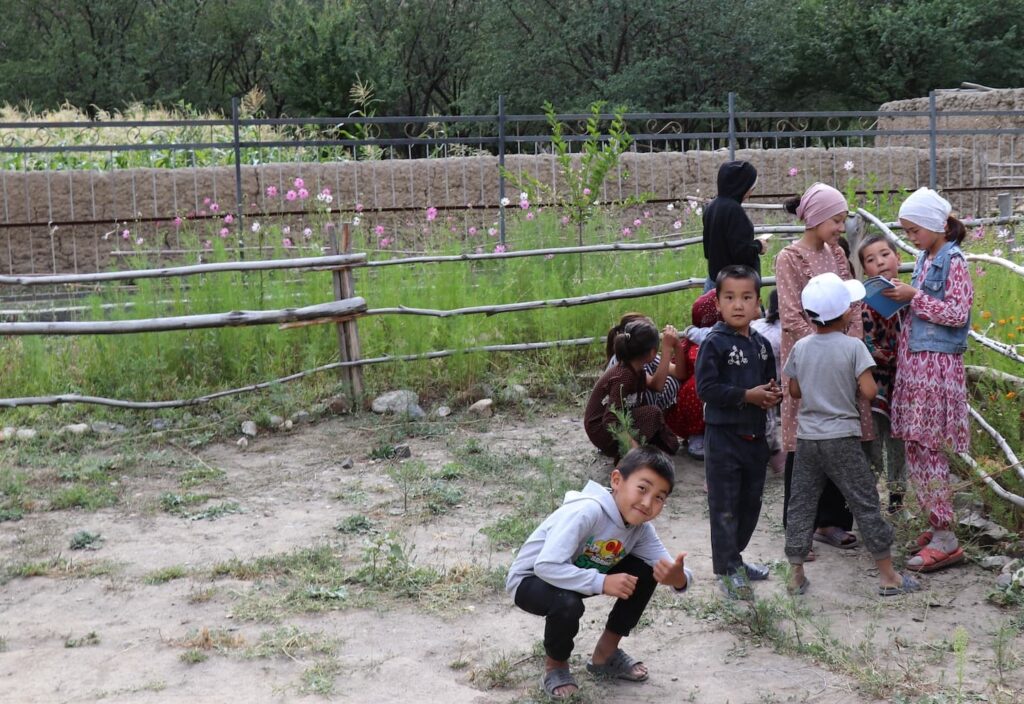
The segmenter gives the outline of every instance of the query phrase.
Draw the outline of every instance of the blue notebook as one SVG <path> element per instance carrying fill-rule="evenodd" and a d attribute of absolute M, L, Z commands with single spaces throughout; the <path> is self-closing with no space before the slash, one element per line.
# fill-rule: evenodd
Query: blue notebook
<path fill-rule="evenodd" d="M 892 282 L 882 277 L 877 276 L 866 279 L 863 283 L 866 291 L 864 302 L 884 318 L 889 319 L 902 308 L 908 305 L 908 303 L 901 303 L 888 298 L 883 295 L 884 290 L 895 288 Z"/>

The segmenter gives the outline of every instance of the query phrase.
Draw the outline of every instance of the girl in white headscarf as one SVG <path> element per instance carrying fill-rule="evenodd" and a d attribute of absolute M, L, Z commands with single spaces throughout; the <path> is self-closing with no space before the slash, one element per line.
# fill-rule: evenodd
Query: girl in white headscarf
<path fill-rule="evenodd" d="M 897 302 L 910 303 L 899 314 L 903 316 L 891 413 L 892 433 L 905 441 L 908 476 L 931 527 L 918 538 L 919 552 L 907 563 L 907 569 L 927 573 L 962 561 L 964 554 L 952 530 L 953 511 L 950 472 L 946 451 L 966 452 L 969 438 L 965 374 L 963 361 L 974 291 L 965 259 L 959 246 L 967 233 L 964 224 L 951 215 L 951 204 L 929 188 L 921 188 L 908 197 L 899 210 L 899 220 L 908 238 L 920 249 L 911 285 L 899 282 L 884 294 Z"/>

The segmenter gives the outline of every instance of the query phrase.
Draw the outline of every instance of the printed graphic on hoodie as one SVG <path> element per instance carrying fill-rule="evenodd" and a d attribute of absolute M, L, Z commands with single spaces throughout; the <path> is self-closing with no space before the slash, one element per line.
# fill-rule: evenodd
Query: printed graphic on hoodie
<path fill-rule="evenodd" d="M 585 569 L 596 569 L 602 573 L 606 573 L 620 561 L 624 555 L 624 544 L 616 538 L 601 542 L 592 535 L 585 544 L 583 552 L 574 562 L 575 566 Z"/>

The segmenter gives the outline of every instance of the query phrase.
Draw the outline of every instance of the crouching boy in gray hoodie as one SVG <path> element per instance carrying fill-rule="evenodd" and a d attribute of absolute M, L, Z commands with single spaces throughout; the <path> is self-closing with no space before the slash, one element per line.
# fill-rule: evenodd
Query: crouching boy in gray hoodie
<path fill-rule="evenodd" d="M 670 459 L 656 448 L 646 447 L 631 450 L 612 473 L 610 490 L 590 480 L 581 492 L 568 492 L 561 507 L 551 514 L 527 539 L 509 570 L 506 587 L 518 606 L 529 613 L 546 617 L 544 640 L 546 666 L 542 681 L 546 694 L 559 700 L 572 696 L 579 688 L 567 665 L 584 610 L 583 599 L 601 593 L 617 598 L 586 669 L 611 678 L 640 682 L 648 678 L 647 668 L 617 647 L 637 624 L 658 582 L 683 592 L 693 576 L 684 565 L 685 552 L 672 558 L 650 523 L 660 513 L 674 485 L 674 470 Z"/>

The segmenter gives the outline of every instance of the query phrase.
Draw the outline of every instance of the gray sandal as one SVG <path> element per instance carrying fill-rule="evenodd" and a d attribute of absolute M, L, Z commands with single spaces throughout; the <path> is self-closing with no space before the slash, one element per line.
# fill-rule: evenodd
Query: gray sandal
<path fill-rule="evenodd" d="M 578 684 L 568 668 L 558 668 L 546 672 L 542 675 L 541 682 L 543 688 L 548 697 L 555 700 L 566 700 L 572 698 L 579 690 Z M 564 686 L 572 686 L 576 688 L 574 691 L 568 694 L 556 694 L 556 690 Z"/>
<path fill-rule="evenodd" d="M 639 676 L 633 673 L 635 667 L 644 663 L 634 659 L 621 649 L 616 649 L 615 653 L 604 663 L 599 665 L 594 663 L 592 658 L 587 661 L 586 668 L 590 673 L 612 679 L 619 679 L 636 682 L 642 682 L 648 679 L 648 673 Z"/>

